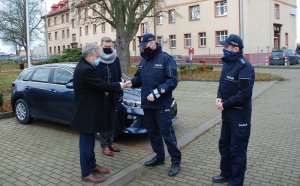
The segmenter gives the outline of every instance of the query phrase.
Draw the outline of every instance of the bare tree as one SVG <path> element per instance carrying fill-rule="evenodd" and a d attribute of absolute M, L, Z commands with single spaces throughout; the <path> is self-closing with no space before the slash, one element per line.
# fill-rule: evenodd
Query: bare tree
<path fill-rule="evenodd" d="M 81 1 L 77 0 L 77 4 L 76 2 L 75 5 L 79 10 L 82 7 L 87 7 L 93 10 L 95 14 L 91 17 L 85 16 L 79 16 L 83 22 L 88 23 L 98 23 L 105 22 L 109 23 L 112 27 L 116 29 L 116 47 L 121 63 L 123 72 L 127 72 L 127 67 L 130 66 L 130 54 L 129 45 L 132 40 L 136 35 L 139 29 L 141 22 L 147 17 L 152 17 L 155 13 L 154 9 L 159 9 L 160 5 L 165 1 L 163 0 L 89 0 Z"/>
<path fill-rule="evenodd" d="M 0 38 L 2 42 L 8 45 L 19 49 L 20 47 L 24 48 L 26 52 L 26 56 L 28 56 L 27 51 L 26 23 L 26 0 L 0 0 Z M 41 19 L 43 11 L 41 4 L 41 0 L 29 0 L 28 4 L 29 4 L 29 27 L 30 40 L 33 41 L 40 39 L 40 33 L 42 30 L 43 26 L 41 23 L 42 19 Z M 17 55 L 20 51 L 16 51 Z"/>

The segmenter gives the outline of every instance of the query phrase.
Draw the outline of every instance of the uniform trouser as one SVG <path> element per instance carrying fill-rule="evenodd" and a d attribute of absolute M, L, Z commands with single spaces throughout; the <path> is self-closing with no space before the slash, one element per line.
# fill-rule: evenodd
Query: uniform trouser
<path fill-rule="evenodd" d="M 91 169 L 95 167 L 96 166 L 96 162 L 94 150 L 95 144 L 95 134 L 83 133 L 81 131 L 80 136 L 79 142 L 80 158 L 80 162 L 82 178 L 87 176 L 91 173 Z"/>
<path fill-rule="evenodd" d="M 236 186 L 242 186 L 244 181 L 244 177 L 246 169 L 247 159 L 247 149 L 250 133 L 251 126 L 250 123 L 240 122 L 233 122 L 223 121 L 222 123 L 221 134 L 219 142 L 219 149 L 221 156 L 220 168 L 221 170 L 221 176 L 230 178 L 229 185 Z"/>
<path fill-rule="evenodd" d="M 156 154 L 157 159 L 164 161 L 165 157 L 165 154 L 163 140 L 164 140 L 167 147 L 167 149 L 171 157 L 171 160 L 172 164 L 180 164 L 181 162 L 181 153 L 178 147 L 177 146 L 177 140 L 175 134 L 175 132 L 172 126 L 172 116 L 170 110 L 171 109 L 144 109 L 144 116 L 143 121 L 148 130 L 152 148 L 153 150 Z"/>

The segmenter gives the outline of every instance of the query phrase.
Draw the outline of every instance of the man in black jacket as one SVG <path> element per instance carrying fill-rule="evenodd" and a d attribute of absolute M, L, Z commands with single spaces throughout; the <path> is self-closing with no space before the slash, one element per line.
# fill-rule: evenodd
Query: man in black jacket
<path fill-rule="evenodd" d="M 173 57 L 163 52 L 160 44 L 155 42 L 155 36 L 152 34 L 144 34 L 141 38 L 139 47 L 140 46 L 142 50 L 141 54 L 142 58 L 137 71 L 132 80 L 125 83 L 130 86 L 137 87 L 141 86 L 141 107 L 143 108 L 144 112 L 143 122 L 148 130 L 152 148 L 157 155 L 150 160 L 145 162 L 145 166 L 154 166 L 164 164 L 165 154 L 163 140 L 171 157 L 172 164 L 169 170 L 168 176 L 176 176 L 180 170 L 181 157 L 181 153 L 177 145 L 177 141 L 174 130 L 172 126 L 172 117 L 170 108 L 173 101 L 172 94 L 178 83 L 177 72 L 177 66 Z"/>
<path fill-rule="evenodd" d="M 102 131 L 104 127 L 101 122 L 105 117 L 104 106 L 105 92 L 121 92 L 124 87 L 124 83 L 120 82 L 110 83 L 102 81 L 93 65 L 99 57 L 100 51 L 100 47 L 95 44 L 87 44 L 82 51 L 82 57 L 76 67 L 74 72 L 73 79 L 76 109 L 72 123 L 72 127 L 80 133 L 79 145 L 80 155 L 80 160 L 82 179 L 88 182 L 94 182 L 98 183 L 104 181 L 106 177 L 93 175 L 96 173 L 109 173 L 109 170 L 96 164 L 94 149 L 95 143 L 95 133 Z"/>
<path fill-rule="evenodd" d="M 113 156 L 113 152 L 120 152 L 120 149 L 113 143 L 114 133 L 118 131 L 117 118 L 117 110 L 119 106 L 119 100 L 122 96 L 122 92 L 115 93 L 105 92 L 105 98 L 104 102 L 106 115 L 108 116 L 106 120 L 101 123 L 105 125 L 105 130 L 99 133 L 99 139 L 103 154 L 109 156 Z M 121 70 L 119 58 L 117 57 L 116 52 L 113 48 L 113 43 L 111 38 L 107 37 L 103 37 L 101 40 L 101 47 L 100 58 L 99 64 L 96 64 L 96 69 L 101 79 L 107 82 L 121 82 L 122 75 Z"/>
<path fill-rule="evenodd" d="M 224 57 L 222 58 L 223 64 L 216 101 L 216 106 L 222 113 L 222 123 L 221 134 L 219 142 L 219 149 L 221 156 L 220 170 L 221 170 L 220 175 L 212 177 L 212 181 L 216 183 L 221 183 L 229 181 L 229 186 L 242 186 L 246 169 L 247 153 L 248 140 L 249 140 L 251 124 L 252 98 L 252 94 L 255 78 L 254 68 L 243 56 L 243 43 L 241 38 L 237 35 L 232 34 L 225 40 L 220 42 L 224 47 L 223 49 Z"/>

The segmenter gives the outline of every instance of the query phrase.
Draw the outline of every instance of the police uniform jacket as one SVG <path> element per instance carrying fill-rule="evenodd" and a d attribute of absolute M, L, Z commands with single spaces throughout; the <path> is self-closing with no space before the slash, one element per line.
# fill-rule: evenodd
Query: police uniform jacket
<path fill-rule="evenodd" d="M 133 87 L 137 87 L 142 86 L 141 91 L 141 108 L 156 109 L 170 108 L 173 100 L 172 96 L 172 92 L 176 87 L 178 83 L 177 72 L 177 66 L 175 61 L 172 56 L 171 56 L 166 53 L 162 52 L 161 45 L 157 43 L 157 47 L 153 50 L 154 54 L 150 59 L 148 56 L 142 56 L 138 69 L 132 80 Z M 152 102 L 148 101 L 147 96 L 151 93 L 153 93 L 155 100 Z"/>
<path fill-rule="evenodd" d="M 233 121 L 242 122 L 251 122 L 252 100 L 252 92 L 255 78 L 255 74 L 253 66 L 243 57 L 242 52 L 238 52 L 235 56 L 229 57 L 222 57 L 223 64 L 217 96 L 217 97 L 222 99 L 223 103 L 222 119 L 226 121 L 235 122 Z"/>
<path fill-rule="evenodd" d="M 76 108 L 72 123 L 72 127 L 76 130 L 80 132 L 87 133 L 94 133 L 99 132 L 103 130 L 105 126 L 102 125 L 103 121 L 105 117 L 104 112 L 105 107 L 103 105 L 105 97 L 104 92 L 109 91 L 118 92 L 122 90 L 118 82 L 113 83 L 109 83 L 105 81 L 101 80 L 95 68 L 83 58 L 81 58 L 75 69 L 73 77 L 73 81 L 75 98 Z"/>

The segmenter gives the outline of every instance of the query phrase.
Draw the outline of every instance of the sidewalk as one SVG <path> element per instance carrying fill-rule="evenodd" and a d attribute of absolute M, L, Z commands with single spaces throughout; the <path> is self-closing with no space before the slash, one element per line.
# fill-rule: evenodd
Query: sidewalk
<path fill-rule="evenodd" d="M 248 151 L 248 167 L 244 185 L 296 185 L 300 185 L 300 118 L 299 114 L 300 110 L 300 74 L 299 70 L 283 70 L 279 69 L 274 71 L 291 80 L 282 82 L 278 82 L 254 99 L 253 104 L 252 131 Z M 140 185 L 178 185 L 182 186 L 187 185 L 226 185 L 224 184 L 213 184 L 211 181 L 211 176 L 219 174 L 219 166 L 220 156 L 218 150 L 218 142 L 220 131 L 220 124 L 218 124 L 202 134 L 197 138 L 182 149 L 183 156 L 180 174 L 174 178 L 168 177 L 167 173 L 170 165 L 170 158 L 168 157 L 165 165 L 149 168 L 142 175 L 138 175 L 135 179 L 127 184 L 131 186 Z M 182 137 L 178 140 L 182 143 Z"/>

